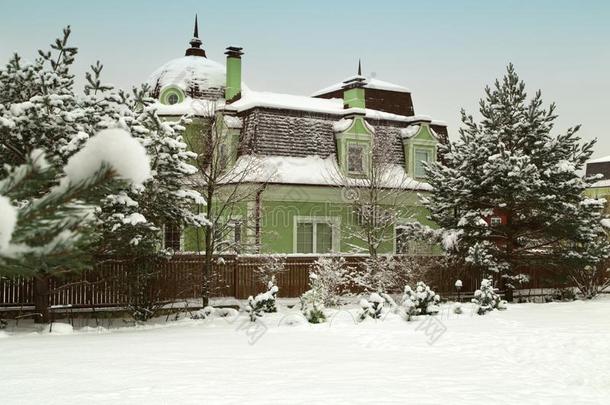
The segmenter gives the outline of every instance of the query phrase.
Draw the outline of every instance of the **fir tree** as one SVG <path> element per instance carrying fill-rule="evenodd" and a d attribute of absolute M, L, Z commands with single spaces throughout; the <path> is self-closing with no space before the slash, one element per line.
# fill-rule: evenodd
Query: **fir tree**
<path fill-rule="evenodd" d="M 485 96 L 480 102 L 481 122 L 463 112 L 459 140 L 441 147 L 445 163 L 435 162 L 427 166 L 428 180 L 435 190 L 423 201 L 431 212 L 431 216 L 444 230 L 446 235 L 451 235 L 450 252 L 470 265 L 488 272 L 502 272 L 508 275 L 517 274 L 519 270 L 542 265 L 582 267 L 595 264 L 608 255 L 608 241 L 598 236 L 604 234 L 600 225 L 602 201 L 584 198 L 583 192 L 593 179 L 583 179 L 578 173 L 591 155 L 594 142 L 582 143 L 577 134 L 578 126 L 568 129 L 566 133 L 555 136 L 551 134 L 556 116 L 554 103 L 544 109 L 540 90 L 528 102 L 524 84 L 510 64 L 504 77 L 485 89 Z M 493 216 L 500 216 L 504 221 L 491 221 Z"/>

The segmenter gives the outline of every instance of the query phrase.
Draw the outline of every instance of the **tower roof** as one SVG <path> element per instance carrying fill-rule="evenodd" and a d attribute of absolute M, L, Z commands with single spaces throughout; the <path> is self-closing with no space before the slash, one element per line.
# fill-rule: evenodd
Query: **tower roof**
<path fill-rule="evenodd" d="M 206 57 L 206 53 L 204 49 L 201 48 L 202 42 L 199 38 L 198 29 L 198 19 L 196 13 L 195 19 L 193 37 L 190 42 L 191 47 L 187 49 L 184 56 L 197 56 Z"/>

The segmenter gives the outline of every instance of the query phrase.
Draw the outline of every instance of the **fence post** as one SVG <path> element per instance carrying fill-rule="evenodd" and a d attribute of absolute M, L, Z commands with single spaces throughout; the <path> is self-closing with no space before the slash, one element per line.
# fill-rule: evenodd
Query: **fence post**
<path fill-rule="evenodd" d="M 41 315 L 35 318 L 35 323 L 48 323 L 50 319 L 49 314 L 49 284 L 50 280 L 48 275 L 40 275 L 34 277 L 34 299 L 35 311 Z"/>
<path fill-rule="evenodd" d="M 238 297 L 238 267 L 237 262 L 238 260 L 236 255 L 233 259 L 232 265 L 233 269 L 233 295 L 236 300 Z"/>

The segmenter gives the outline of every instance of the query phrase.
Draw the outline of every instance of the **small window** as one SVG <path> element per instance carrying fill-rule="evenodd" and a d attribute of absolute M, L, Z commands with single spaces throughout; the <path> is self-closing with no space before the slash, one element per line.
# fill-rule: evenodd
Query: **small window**
<path fill-rule="evenodd" d="M 332 224 L 325 222 L 297 222 L 296 243 L 296 253 L 308 254 L 313 253 L 324 254 L 332 252 L 334 239 Z"/>
<path fill-rule="evenodd" d="M 181 230 L 179 225 L 171 224 L 166 224 L 163 229 L 164 229 L 164 246 L 166 249 L 170 249 L 174 251 L 181 251 Z"/>
<path fill-rule="evenodd" d="M 501 217 L 495 216 L 493 217 L 491 217 L 490 222 L 491 225 L 500 225 L 502 224 L 502 220 Z"/>
<path fill-rule="evenodd" d="M 408 253 L 408 241 L 406 237 L 406 233 L 404 229 L 402 228 L 396 228 L 396 238 L 395 242 L 396 246 L 396 253 L 399 254 L 404 254 Z"/>
<path fill-rule="evenodd" d="M 347 154 L 347 169 L 348 173 L 364 173 L 364 149 L 362 145 L 353 144 L 349 144 Z"/>
<path fill-rule="evenodd" d="M 313 253 L 313 241 L 314 223 L 297 223 L 297 253 Z"/>
<path fill-rule="evenodd" d="M 425 170 L 424 163 L 430 161 L 430 152 L 425 150 L 415 150 L 415 177 L 425 177 L 426 175 Z"/>
<path fill-rule="evenodd" d="M 407 235 L 405 230 L 401 228 L 396 228 L 396 237 L 395 241 L 396 249 L 396 254 L 415 255 L 431 255 L 433 252 L 433 245 L 425 241 L 420 241 L 411 239 L 407 239 Z"/>
<path fill-rule="evenodd" d="M 239 253 L 240 251 L 242 239 L 242 222 L 238 220 L 230 220 L 225 226 L 221 226 L 215 229 L 214 238 L 216 242 L 215 251 L 223 253 Z"/>
<path fill-rule="evenodd" d="M 179 98 L 177 94 L 173 93 L 172 93 L 167 96 L 167 100 L 168 104 L 173 105 L 173 104 L 177 104 L 179 102 Z"/>

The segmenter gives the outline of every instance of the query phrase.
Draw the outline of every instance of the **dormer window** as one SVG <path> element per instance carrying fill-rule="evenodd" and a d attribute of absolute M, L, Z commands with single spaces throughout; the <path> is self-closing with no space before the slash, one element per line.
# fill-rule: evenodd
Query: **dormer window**
<path fill-rule="evenodd" d="M 364 174 L 364 145 L 349 143 L 347 150 L 347 170 L 349 174 Z"/>
<path fill-rule="evenodd" d="M 167 100 L 168 104 L 173 105 L 173 104 L 177 104 L 179 102 L 179 98 L 177 94 L 173 93 L 172 93 L 168 95 Z"/>
<path fill-rule="evenodd" d="M 174 105 L 184 101 L 185 95 L 183 91 L 179 87 L 172 85 L 166 87 L 161 90 L 159 100 L 160 98 L 161 103 L 168 105 Z"/>
<path fill-rule="evenodd" d="M 431 158 L 431 153 L 429 150 L 421 149 L 415 149 L 415 177 L 421 178 L 426 176 L 424 163 L 430 162 Z"/>

